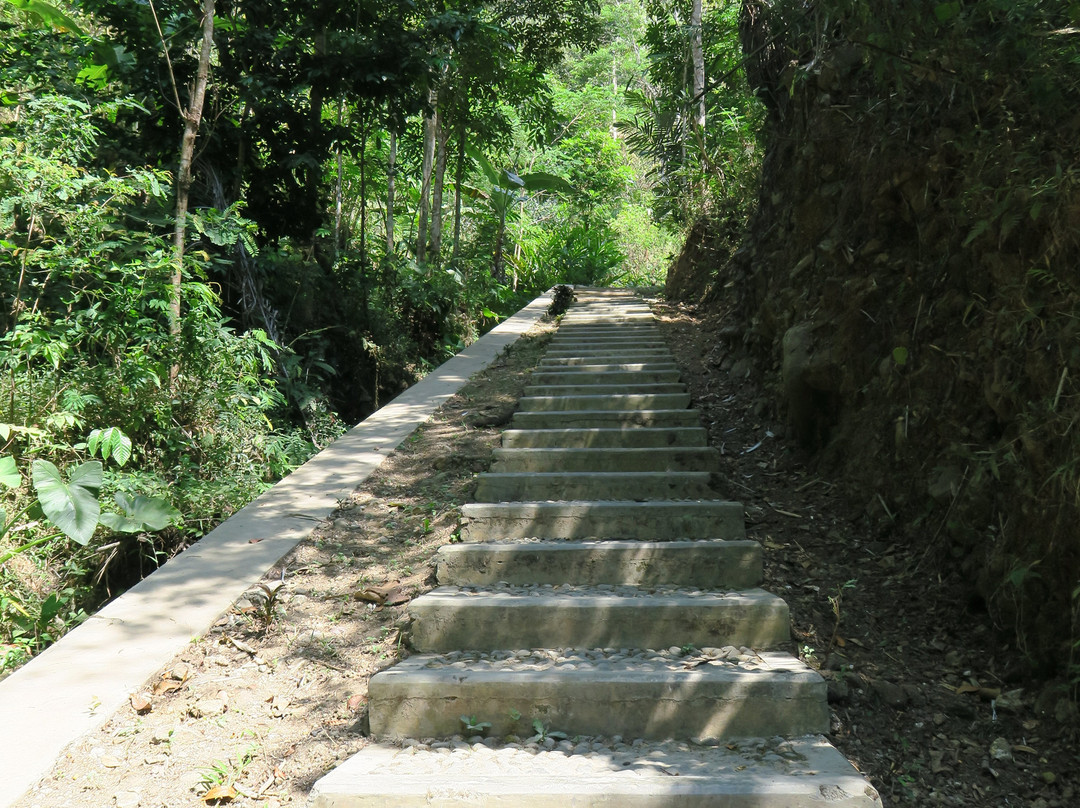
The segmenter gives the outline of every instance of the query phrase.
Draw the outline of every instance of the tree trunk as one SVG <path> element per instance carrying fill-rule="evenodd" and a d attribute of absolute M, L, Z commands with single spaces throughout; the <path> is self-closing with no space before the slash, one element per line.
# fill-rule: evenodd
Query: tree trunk
<path fill-rule="evenodd" d="M 453 239 L 451 262 L 456 263 L 459 254 L 461 231 L 461 218 L 462 198 L 461 189 L 463 180 L 465 161 L 465 147 L 466 129 L 463 123 L 459 128 L 457 148 L 457 162 L 455 170 L 454 224 Z"/>
<path fill-rule="evenodd" d="M 437 96 L 435 89 L 430 89 L 429 94 L 430 113 L 425 111 L 424 118 L 424 142 L 421 185 L 418 229 L 416 241 L 416 258 L 419 263 L 425 260 L 428 235 L 428 222 L 430 206 L 430 198 L 435 146 L 435 127 Z"/>
<path fill-rule="evenodd" d="M 392 257 L 396 251 L 394 230 L 395 226 L 394 212 L 396 179 L 397 135 L 391 128 L 389 135 L 389 141 L 387 167 L 387 196 L 385 218 L 385 225 L 387 256 Z"/>
<path fill-rule="evenodd" d="M 334 230 L 334 259 L 338 258 L 342 244 L 343 185 L 343 156 L 339 137 L 335 146 L 336 160 L 335 205 Z M 343 121 L 344 99 L 339 97 L 337 125 L 340 131 Z"/>
<path fill-rule="evenodd" d="M 706 117 L 705 88 L 705 75 L 703 45 L 702 16 L 702 0 L 693 0 L 690 23 L 691 40 L 690 44 L 693 73 L 693 102 L 695 107 L 693 119 L 695 132 L 702 143 Z"/>
<path fill-rule="evenodd" d="M 174 232 L 174 266 L 171 280 L 172 294 L 169 309 L 169 330 L 173 336 L 179 335 L 181 320 L 181 291 L 183 275 L 183 262 L 186 243 L 186 222 L 192 180 L 192 165 L 197 134 L 200 126 L 208 79 L 213 40 L 215 0 L 203 0 L 202 38 L 200 47 L 198 67 L 192 94 L 187 109 L 182 111 L 184 118 L 184 130 L 181 145 L 177 178 L 177 197 Z M 179 368 L 174 366 L 171 374 L 174 381 Z"/>
<path fill-rule="evenodd" d="M 447 160 L 447 146 L 449 138 L 449 133 L 443 112 L 437 109 L 435 119 L 436 147 L 430 237 L 430 260 L 435 265 L 439 264 L 441 249 L 443 222 L 443 199 L 444 183 Z"/>

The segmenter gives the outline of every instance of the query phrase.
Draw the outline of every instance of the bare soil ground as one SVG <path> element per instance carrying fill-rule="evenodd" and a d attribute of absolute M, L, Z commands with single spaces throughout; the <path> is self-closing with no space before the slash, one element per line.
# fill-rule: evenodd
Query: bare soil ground
<path fill-rule="evenodd" d="M 132 704 L 72 746 L 20 808 L 80 805 L 154 808 L 231 802 L 235 806 L 303 805 L 315 780 L 365 745 L 363 718 L 368 677 L 405 655 L 397 634 L 408 600 L 433 585 L 431 557 L 457 530 L 460 505 L 470 499 L 476 471 L 483 471 L 552 327 L 549 323 L 519 344 L 466 388 L 406 442 L 332 518 L 264 578 L 273 603 L 257 588 L 133 697 Z M 886 805 L 1067 807 L 1080 801 L 1075 711 L 1062 690 L 1004 679 L 1005 664 L 986 614 L 970 607 L 965 586 L 869 504 L 847 500 L 840 486 L 810 467 L 767 414 L 774 409 L 733 342 L 715 339 L 723 321 L 701 322 L 688 311 L 653 301 L 716 447 L 723 451 L 724 493 L 746 503 L 749 535 L 765 546 L 767 588 L 787 598 L 793 614 L 794 650 L 829 678 L 833 717 L 831 739 L 879 788 Z"/>

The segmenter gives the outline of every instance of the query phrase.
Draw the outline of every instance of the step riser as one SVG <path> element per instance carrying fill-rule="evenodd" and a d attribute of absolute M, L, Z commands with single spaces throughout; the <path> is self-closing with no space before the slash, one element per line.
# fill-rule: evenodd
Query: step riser
<path fill-rule="evenodd" d="M 587 347 L 572 346 L 562 347 L 550 347 L 544 354 L 544 360 L 571 358 L 589 358 L 600 357 L 605 359 L 610 358 L 620 360 L 624 357 L 652 357 L 656 356 L 671 357 L 671 352 L 666 346 L 650 347 L 636 345 L 625 347 L 591 346 Z"/>
<path fill-rule="evenodd" d="M 539 373 L 555 373 L 559 374 L 574 373 L 584 374 L 627 373 L 642 373 L 680 371 L 674 362 L 614 362 L 612 363 L 557 365 L 537 368 L 533 373 L 533 378 Z"/>
<path fill-rule="evenodd" d="M 679 382 L 680 374 L 677 369 L 663 371 L 641 371 L 598 373 L 584 373 L 576 370 L 566 371 L 534 371 L 530 377 L 530 383 L 537 385 L 611 385 L 669 383 Z"/>
<path fill-rule="evenodd" d="M 698 447 L 707 445 L 707 433 L 702 427 L 690 427 L 667 429 L 652 429 L 640 427 L 623 429 L 591 429 L 509 430 L 502 432 L 502 444 L 504 448 L 631 448 Z"/>
<path fill-rule="evenodd" d="M 595 677 L 576 670 L 572 682 L 551 677 L 550 671 L 512 677 L 474 673 L 458 683 L 452 676 L 400 676 L 392 682 L 386 671 L 371 678 L 368 694 L 371 733 L 379 740 L 449 736 L 462 731 L 460 715 L 469 715 L 491 724 L 490 735 L 530 734 L 528 719 L 513 721 L 511 715 L 540 716 L 551 728 L 570 734 L 599 734 L 650 739 L 730 738 L 810 735 L 828 731 L 828 712 L 824 681 L 801 676 L 777 674 L 733 683 L 701 683 L 688 680 L 630 681 L 625 678 Z"/>
<path fill-rule="evenodd" d="M 485 651 L 528 648 L 586 648 L 613 647 L 662 648 L 692 644 L 699 647 L 744 646 L 758 649 L 775 648 L 790 641 L 790 620 L 787 604 L 779 598 L 751 593 L 704 601 L 689 597 L 620 598 L 615 596 L 517 597 L 484 594 L 473 597 L 440 595 L 437 590 L 410 602 L 409 613 L 414 620 L 408 644 L 414 651 L 440 653 L 462 649 Z"/>
<path fill-rule="evenodd" d="M 668 383 L 664 384 L 634 384 L 612 385 L 587 384 L 571 385 L 531 385 L 524 388 L 523 395 L 527 397 L 546 396 L 614 395 L 653 394 L 674 394 L 686 392 L 686 385 L 681 383 Z"/>
<path fill-rule="evenodd" d="M 687 499 L 719 499 L 711 485 L 711 474 L 707 472 L 638 472 L 614 474 L 601 472 L 570 472 L 566 473 L 489 473 L 479 475 L 475 498 L 477 502 L 499 503 L 504 502 L 550 500 L 627 500 L 631 501 Z"/>
<path fill-rule="evenodd" d="M 656 428 L 693 427 L 700 426 L 700 416 L 697 411 L 688 409 L 678 410 L 646 410 L 614 411 L 596 410 L 588 411 L 516 412 L 511 419 L 511 427 L 518 429 L 598 428 L 617 428 L 638 426 Z"/>
<path fill-rule="evenodd" d="M 548 370 L 569 367 L 589 368 L 589 372 L 602 372 L 606 370 L 668 370 L 676 367 L 666 351 L 662 353 L 652 354 L 647 353 L 620 355 L 600 355 L 588 357 L 574 356 L 558 358 L 542 359 L 537 366 L 539 370 Z"/>
<path fill-rule="evenodd" d="M 682 472 L 697 471 L 718 471 L 720 453 L 710 448 L 668 449 L 506 449 L 494 449 L 494 462 L 490 471 L 499 473 L 548 472 L 625 472 L 670 471 Z"/>
<path fill-rule="evenodd" d="M 562 337 L 556 335 L 548 344 L 549 349 L 578 349 L 595 350 L 601 347 L 606 348 L 668 348 L 667 343 L 659 337 L 639 336 L 622 336 L 578 335 Z"/>
<path fill-rule="evenodd" d="M 701 541 L 643 542 L 610 541 L 588 543 L 464 544 L 444 545 L 437 554 L 437 577 L 440 585 L 483 586 L 503 582 L 513 585 L 567 583 L 584 586 L 601 584 L 646 586 L 655 585 L 736 590 L 759 586 L 762 574 L 762 557 L 760 545 L 753 541 L 709 542 Z"/>
<path fill-rule="evenodd" d="M 462 507 L 463 522 L 460 533 L 462 541 L 479 542 L 521 537 L 552 539 L 637 539 L 661 541 L 694 538 L 743 539 L 745 535 L 743 508 L 739 502 L 707 501 L 701 502 L 600 503 L 595 502 L 553 503 L 467 504 Z"/>
<path fill-rule="evenodd" d="M 686 393 L 660 394 L 606 395 L 522 397 L 519 401 L 519 412 L 542 412 L 590 410 L 618 411 L 629 410 L 678 410 L 687 408 L 690 403 L 690 395 Z"/>

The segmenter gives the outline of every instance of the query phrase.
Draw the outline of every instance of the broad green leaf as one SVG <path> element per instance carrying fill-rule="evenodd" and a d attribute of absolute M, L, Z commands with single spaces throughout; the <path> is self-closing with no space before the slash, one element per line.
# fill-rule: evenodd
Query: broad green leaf
<path fill-rule="evenodd" d="M 16 488 L 21 484 L 22 478 L 17 469 L 14 457 L 6 456 L 0 458 L 0 483 L 8 488 Z"/>
<path fill-rule="evenodd" d="M 102 464 L 97 461 L 90 461 L 79 465 L 73 470 L 67 484 L 55 465 L 45 460 L 35 460 L 32 464 L 32 481 L 41 506 L 47 518 L 68 537 L 82 545 L 88 543 L 98 523 L 101 508 L 97 496 L 103 480 Z"/>
<path fill-rule="evenodd" d="M 899 346 L 893 349 L 892 356 L 896 364 L 900 366 L 905 366 L 908 360 L 909 354 L 908 349 L 902 346 Z"/>
<path fill-rule="evenodd" d="M 123 466 L 130 459 L 132 452 L 132 442 L 118 427 L 109 427 L 105 429 L 96 429 L 91 432 L 87 440 L 87 450 L 91 456 L 99 454 L 103 459 L 113 459 L 118 465 Z"/>
<path fill-rule="evenodd" d="M 179 518 L 181 514 L 166 499 L 136 495 L 133 500 L 121 493 L 117 493 L 114 498 L 123 513 L 101 513 L 100 522 L 116 532 L 127 533 L 163 530 Z"/>
<path fill-rule="evenodd" d="M 69 17 L 56 7 L 40 0 L 6 0 L 9 4 L 24 11 L 35 15 L 48 24 L 61 31 L 67 31 L 82 36 L 86 36 L 85 32 Z"/>
<path fill-rule="evenodd" d="M 574 187 L 564 179 L 555 175 L 543 172 L 533 172 L 524 175 L 521 177 L 525 189 L 531 191 L 544 190 L 569 194 L 573 193 Z"/>

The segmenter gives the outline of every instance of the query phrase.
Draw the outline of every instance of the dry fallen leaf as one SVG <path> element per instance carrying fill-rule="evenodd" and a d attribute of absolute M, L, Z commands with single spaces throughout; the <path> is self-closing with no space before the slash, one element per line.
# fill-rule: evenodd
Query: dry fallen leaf
<path fill-rule="evenodd" d="M 216 801 L 223 802 L 227 802 L 233 800 L 237 795 L 236 789 L 230 785 L 217 785 L 208 790 L 203 796 L 202 800 L 207 803 Z"/>
<path fill-rule="evenodd" d="M 348 699 L 347 706 L 350 712 L 356 712 L 364 702 L 364 696 L 360 694 L 354 694 Z"/>
<path fill-rule="evenodd" d="M 354 598 L 378 605 L 398 605 L 408 602 L 409 598 L 396 583 L 373 586 L 363 588 L 354 593 Z"/>
<path fill-rule="evenodd" d="M 132 707 L 137 713 L 142 714 L 149 713 L 152 709 L 152 698 L 150 693 L 144 691 L 139 693 L 133 694 L 130 698 L 130 702 Z"/>

